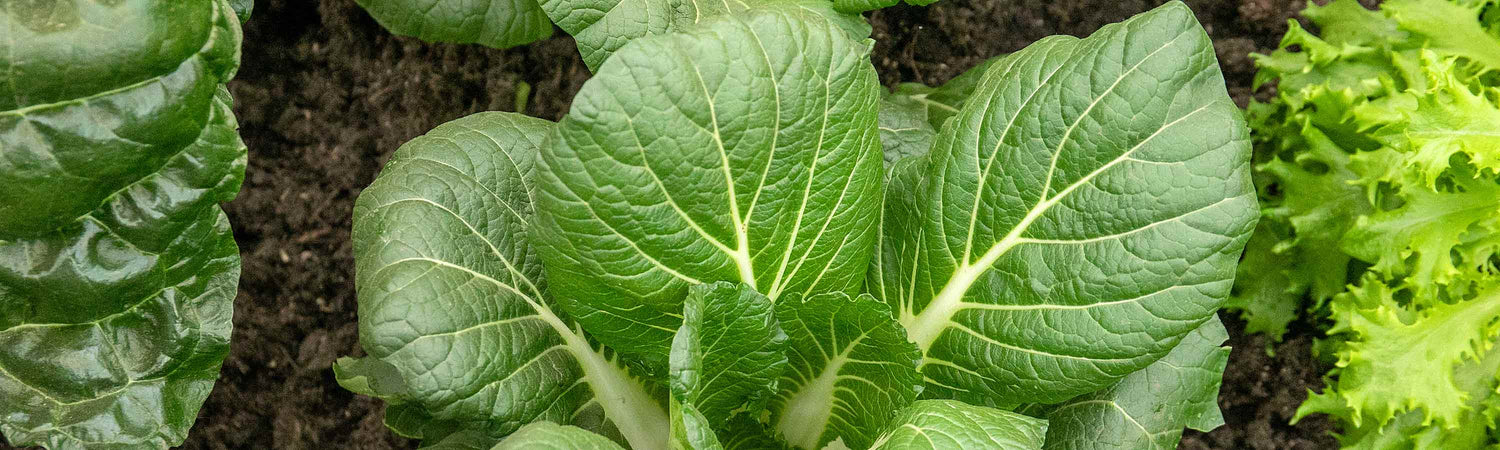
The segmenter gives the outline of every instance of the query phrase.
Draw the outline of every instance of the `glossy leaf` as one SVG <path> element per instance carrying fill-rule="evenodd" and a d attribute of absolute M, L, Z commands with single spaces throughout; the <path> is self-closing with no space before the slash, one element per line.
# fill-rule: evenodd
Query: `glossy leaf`
<path fill-rule="evenodd" d="M 928 155 L 898 162 L 886 196 L 881 258 L 872 271 L 871 290 L 895 308 L 912 341 L 923 351 L 924 396 L 1006 407 L 1025 402 L 1057 402 L 1105 387 L 1163 357 L 1184 336 L 1211 318 L 1228 293 L 1237 261 L 1257 215 L 1248 172 L 1249 149 L 1243 118 L 1228 97 L 1208 37 L 1185 5 L 1173 3 L 1104 28 L 1088 38 L 1050 37 L 992 64 L 958 114 L 945 123 Z"/>
<path fill-rule="evenodd" d="M 837 439 L 852 448 L 866 448 L 895 413 L 916 399 L 921 381 L 915 365 L 919 354 L 896 322 L 888 306 L 867 295 L 852 298 L 842 293 L 826 293 L 804 299 L 786 298 L 776 304 L 777 315 L 789 337 L 789 368 L 783 376 L 780 391 L 770 404 L 771 423 L 779 436 L 797 448 L 818 449 Z"/>
<path fill-rule="evenodd" d="M 605 63 L 581 91 L 543 149 L 538 176 L 536 238 L 557 299 L 596 339 L 641 361 L 655 373 L 663 373 L 670 339 L 680 324 L 683 298 L 691 285 L 719 281 L 743 282 L 774 300 L 785 294 L 831 291 L 857 292 L 868 264 L 879 201 L 882 166 L 876 124 L 878 87 L 866 44 L 856 43 L 824 16 L 794 5 L 713 18 L 691 31 L 636 40 Z"/>
<path fill-rule="evenodd" d="M 593 344 L 564 313 L 555 309 L 529 233 L 537 149 L 553 123 L 509 113 L 481 113 L 445 124 L 399 148 L 375 182 L 361 194 L 355 206 L 354 236 L 361 342 L 368 359 L 340 361 L 336 369 L 345 387 L 417 410 L 433 421 L 467 422 L 500 438 L 533 421 L 561 422 L 620 437 L 637 447 L 664 448 L 668 421 L 660 397 L 616 363 L 610 351 Z"/>
<path fill-rule="evenodd" d="M 428 41 L 456 43 L 475 43 L 496 48 L 508 48 L 547 38 L 553 33 L 552 24 L 536 0 L 356 0 L 385 29 L 395 34 L 414 37 Z"/>
<path fill-rule="evenodd" d="M 174 2 L 141 0 L 102 2 L 62 0 L 0 3 L 0 64 L 9 76 L 0 87 L 0 261 L 0 430 L 12 444 L 63 449 L 107 447 L 167 447 L 182 443 L 217 378 L 228 349 L 240 259 L 227 219 L 217 204 L 234 198 L 243 178 L 246 156 L 223 84 L 237 69 L 241 30 L 227 1 Z"/>
<path fill-rule="evenodd" d="M 1222 375 L 1229 358 L 1229 348 L 1219 346 L 1229 337 L 1220 320 L 1211 319 L 1188 335 L 1165 357 L 1142 370 L 1131 374 L 1112 387 L 1072 399 L 1061 404 L 1043 408 L 1049 424 L 1044 449 L 1091 450 L 1157 448 L 1164 449 L 1176 448 L 1184 427 L 1206 432 L 1223 424 L 1223 418 L 1217 404 Z"/>
<path fill-rule="evenodd" d="M 1041 448 L 1048 425 L 1047 421 L 1007 411 L 946 400 L 923 400 L 915 403 L 898 413 L 894 420 L 887 425 L 887 430 L 871 448 L 876 449 L 907 449 L 911 450 L 932 449 L 980 448 L 1002 450 L 1032 450 Z"/>

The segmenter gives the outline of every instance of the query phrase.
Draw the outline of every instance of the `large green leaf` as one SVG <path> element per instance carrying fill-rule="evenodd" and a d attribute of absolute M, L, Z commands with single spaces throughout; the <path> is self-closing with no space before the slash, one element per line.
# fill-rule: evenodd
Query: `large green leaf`
<path fill-rule="evenodd" d="M 394 34 L 414 37 L 429 41 L 457 43 L 475 43 L 496 48 L 509 48 L 546 38 L 552 34 L 552 24 L 536 0 L 356 0 L 380 24 Z"/>
<path fill-rule="evenodd" d="M 788 298 L 776 304 L 777 315 L 789 337 L 790 368 L 783 376 L 780 392 L 771 401 L 771 422 L 777 433 L 798 448 L 817 449 L 837 439 L 852 448 L 867 448 L 895 412 L 908 405 L 916 398 L 922 378 L 916 370 L 917 349 L 906 338 L 888 307 L 866 294 L 854 298 L 838 292 L 815 295 L 806 299 Z"/>
<path fill-rule="evenodd" d="M 1007 411 L 946 400 L 922 400 L 903 410 L 886 426 L 887 430 L 871 448 L 876 449 L 931 450 L 964 448 L 1006 450 L 1041 450 L 1048 426 L 1047 421 Z"/>
<path fill-rule="evenodd" d="M 221 1 L 94 1 L 0 2 L 0 68 L 8 75 L 0 87 L 0 430 L 12 444 L 66 449 L 90 447 L 164 447 L 181 444 L 213 385 L 227 351 L 240 261 L 227 219 L 216 204 L 234 198 L 243 178 L 246 156 L 223 84 L 237 69 L 241 31 L 228 3 Z"/>
<path fill-rule="evenodd" d="M 835 3 L 827 0 L 723 0 L 704 2 L 693 0 L 540 0 L 541 7 L 559 27 L 574 37 L 584 62 L 592 70 L 598 70 L 605 60 L 632 40 L 643 37 L 687 30 L 715 16 L 746 11 L 752 8 L 773 5 L 777 7 L 798 7 L 823 15 L 836 21 L 840 27 L 859 39 L 870 35 L 870 27 L 859 14 L 835 11 Z"/>
<path fill-rule="evenodd" d="M 1221 378 L 1229 356 L 1229 348 L 1220 346 L 1229 336 L 1218 319 L 1211 319 L 1187 336 L 1165 357 L 1142 370 L 1131 374 L 1112 387 L 1076 398 L 1058 405 L 1043 408 L 1049 423 L 1045 448 L 1076 450 L 1139 449 L 1175 449 L 1185 427 L 1207 432 L 1224 423 L 1217 401 Z"/>
<path fill-rule="evenodd" d="M 929 154 L 898 162 L 886 197 L 881 256 L 872 269 L 870 290 L 894 307 L 912 339 L 923 352 L 924 397 L 958 398 L 976 404 L 1011 406 L 1024 402 L 1057 402 L 1110 385 L 1164 356 L 1181 338 L 1210 318 L 1228 293 L 1236 263 L 1256 217 L 1255 196 L 1248 176 L 1249 152 L 1244 121 L 1227 94 L 1208 37 L 1184 4 L 1172 3 L 1103 29 L 1085 39 L 1052 36 L 992 64 L 958 114 L 946 122 Z"/>
<path fill-rule="evenodd" d="M 547 422 L 540 422 L 527 425 L 495 446 L 490 450 L 624 450 L 617 444 L 604 437 L 578 427 L 561 425 Z"/>
<path fill-rule="evenodd" d="M 685 303 L 684 323 L 674 338 L 672 349 L 670 387 L 673 395 L 700 412 L 710 426 L 715 428 L 726 423 L 736 410 L 759 411 L 775 390 L 779 376 L 787 364 L 785 345 L 787 337 L 779 326 L 770 300 L 742 283 L 718 282 L 691 287 Z"/>
<path fill-rule="evenodd" d="M 339 380 L 354 391 L 379 396 L 405 408 L 418 408 L 429 420 L 466 423 L 500 438 L 531 421 L 549 421 L 576 425 L 610 435 L 619 435 L 636 447 L 663 448 L 668 423 L 661 399 L 617 364 L 609 351 L 592 343 L 548 297 L 546 280 L 528 234 L 537 150 L 553 123 L 508 113 L 480 113 L 445 124 L 399 148 L 375 182 L 361 194 L 356 204 L 353 231 L 362 347 L 370 355 L 365 359 L 339 361 Z M 422 426 L 401 422 L 408 433 Z"/>
<path fill-rule="evenodd" d="M 635 40 L 610 59 L 583 88 L 543 149 L 538 176 L 536 237 L 556 298 L 596 338 L 617 350 L 641 357 L 655 374 L 665 370 L 668 344 L 681 321 L 682 302 L 689 285 L 718 281 L 744 282 L 774 301 L 786 293 L 858 291 L 871 254 L 881 186 L 882 164 L 876 124 L 878 88 L 867 45 L 855 42 L 821 14 L 790 5 L 713 18 L 691 31 Z"/>

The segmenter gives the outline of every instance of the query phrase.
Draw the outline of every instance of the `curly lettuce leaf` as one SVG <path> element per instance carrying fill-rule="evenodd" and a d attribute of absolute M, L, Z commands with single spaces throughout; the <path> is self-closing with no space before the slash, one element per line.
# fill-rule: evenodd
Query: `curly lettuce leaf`
<path fill-rule="evenodd" d="M 238 135 L 228 91 L 222 86 L 237 70 L 242 29 L 229 3 L 222 1 L 177 2 L 146 0 L 103 2 L 65 0 L 0 3 L 0 64 L 10 76 L 0 89 L 0 242 L 0 430 L 12 444 L 67 449 L 103 446 L 167 447 L 183 443 L 227 356 L 240 260 L 227 218 L 217 204 L 234 198 L 244 177 L 247 150 Z"/>

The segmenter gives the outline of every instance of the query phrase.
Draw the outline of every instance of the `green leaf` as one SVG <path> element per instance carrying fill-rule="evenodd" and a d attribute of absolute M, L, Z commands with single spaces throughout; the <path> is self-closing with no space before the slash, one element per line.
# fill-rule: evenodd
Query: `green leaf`
<path fill-rule="evenodd" d="M 671 448 L 675 450 L 720 450 L 724 448 L 720 443 L 711 424 L 693 404 L 680 402 L 680 397 L 674 394 L 671 403 Z"/>
<path fill-rule="evenodd" d="M 1229 292 L 1236 264 L 1257 216 L 1248 167 L 1249 147 L 1242 117 L 1227 95 L 1208 37 L 1185 5 L 1172 3 L 1103 29 L 1085 39 L 1050 37 L 992 64 L 959 114 L 945 123 L 930 154 L 898 162 L 886 196 L 881 256 L 871 271 L 871 290 L 894 307 L 910 338 L 923 352 L 924 398 L 957 398 L 970 403 L 1006 407 L 1032 402 L 1058 402 L 1111 385 L 1167 354 L 1183 337 L 1212 317 Z"/>
<path fill-rule="evenodd" d="M 908 97 L 887 94 L 880 104 L 878 123 L 885 164 L 889 168 L 897 161 L 907 157 L 925 154 L 930 148 L 936 134 L 934 127 L 928 123 L 928 107 Z"/>
<path fill-rule="evenodd" d="M 393 34 L 409 36 L 428 41 L 469 44 L 473 43 L 500 49 L 526 44 L 549 37 L 553 33 L 552 24 L 536 0 L 356 0 L 376 21 Z"/>
<path fill-rule="evenodd" d="M 607 438 L 575 426 L 558 425 L 550 422 L 539 422 L 527 425 L 492 448 L 492 450 L 624 450 L 624 448 Z"/>
<path fill-rule="evenodd" d="M 247 22 L 250 18 L 253 10 L 254 0 L 228 0 L 229 4 L 241 23 Z"/>
<path fill-rule="evenodd" d="M 499 438 L 532 421 L 561 422 L 619 435 L 636 447 L 664 448 L 668 419 L 659 396 L 617 364 L 611 352 L 592 343 L 565 314 L 554 307 L 528 230 L 532 216 L 533 179 L 538 147 L 553 123 L 509 113 L 480 113 L 445 124 L 399 148 L 375 182 L 361 194 L 356 204 L 353 233 L 361 340 L 369 359 L 341 361 L 336 371 L 346 387 L 416 409 L 435 421 L 472 423 Z"/>
<path fill-rule="evenodd" d="M 792 447 L 774 436 L 772 431 L 763 423 L 745 414 L 739 414 L 734 417 L 727 426 L 721 428 L 718 435 L 725 449 L 732 450 L 784 450 Z"/>
<path fill-rule="evenodd" d="M 839 438 L 849 448 L 866 448 L 894 412 L 912 403 L 918 392 L 922 380 L 915 368 L 919 354 L 895 321 L 888 306 L 867 295 L 854 298 L 838 292 L 815 295 L 806 299 L 786 298 L 776 304 L 776 313 L 789 337 L 790 370 L 785 371 L 779 392 L 770 404 L 771 422 L 779 435 L 798 448 L 817 449 Z"/>
<path fill-rule="evenodd" d="M 709 426 L 715 428 L 728 422 L 735 410 L 759 411 L 776 388 L 778 378 L 787 364 L 785 351 L 786 335 L 779 326 L 770 301 L 744 284 L 727 282 L 692 286 L 685 301 L 684 322 L 674 339 L 672 348 L 670 387 L 675 398 L 701 412 Z"/>
<path fill-rule="evenodd" d="M 559 27 L 574 37 L 584 62 L 592 71 L 598 71 L 605 60 L 632 40 L 648 36 L 687 31 L 716 16 L 739 13 L 756 8 L 800 8 L 829 18 L 854 38 L 864 38 L 870 35 L 870 26 L 857 13 L 841 10 L 835 11 L 835 3 L 827 0 L 741 0 L 714 2 L 700 2 L 692 0 L 541 0 L 541 7 Z"/>
<path fill-rule="evenodd" d="M 925 109 L 925 115 L 933 129 L 940 129 L 945 121 L 957 114 L 964 103 L 978 87 L 978 83 L 990 66 L 1004 58 L 1004 56 L 997 56 L 980 63 L 938 87 L 930 87 L 917 83 L 904 83 L 897 85 L 894 91 L 886 97 L 889 101 L 915 105 Z"/>
<path fill-rule="evenodd" d="M 1454 370 L 1470 361 L 1477 361 L 1495 342 L 1500 333 L 1500 323 L 1494 323 L 1500 315 L 1500 283 L 1492 283 L 1475 298 L 1451 304 L 1439 304 L 1416 312 L 1393 299 L 1394 292 L 1371 274 L 1347 294 L 1343 294 L 1332 303 L 1336 325 L 1329 334 L 1345 334 L 1347 339 L 1338 352 L 1337 377 L 1322 394 L 1313 394 L 1321 400 L 1310 399 L 1297 411 L 1298 418 L 1314 412 L 1337 414 L 1356 427 L 1372 424 L 1377 427 L 1383 426 L 1400 412 L 1420 409 L 1423 413 L 1422 425 L 1435 423 L 1451 429 L 1464 425 L 1459 419 L 1468 406 L 1464 403 L 1472 394 L 1465 390 Z"/>
<path fill-rule="evenodd" d="M 1287 330 L 1288 325 L 1295 320 L 1303 309 L 1303 290 L 1295 287 L 1287 274 L 1287 264 L 1288 256 L 1277 252 L 1277 245 L 1286 239 L 1271 220 L 1261 220 L 1253 232 L 1237 270 L 1237 276 L 1231 298 L 1223 305 L 1225 309 L 1240 310 L 1240 316 L 1245 322 L 1245 333 L 1262 333 L 1279 343 Z"/>
<path fill-rule="evenodd" d="M 1142 370 L 1129 375 L 1112 387 L 1075 398 L 1061 404 L 1044 408 L 1048 424 L 1045 449 L 1107 449 L 1176 448 L 1184 427 L 1206 432 L 1224 424 L 1217 402 L 1222 375 L 1230 354 L 1229 348 L 1220 346 L 1228 337 L 1223 325 L 1217 318 L 1208 321 L 1188 335 L 1165 357 Z"/>
<path fill-rule="evenodd" d="M 858 292 L 869 260 L 880 199 L 882 168 L 876 121 L 878 86 L 866 45 L 854 42 L 822 15 L 794 5 L 713 18 L 690 31 L 635 40 L 606 62 L 573 101 L 571 109 L 544 146 L 538 175 L 538 219 L 533 230 L 556 297 L 591 335 L 612 348 L 641 359 L 654 375 L 665 371 L 669 342 L 681 321 L 682 302 L 689 286 L 716 281 L 741 281 L 775 300 L 785 294 L 831 291 Z"/>
<path fill-rule="evenodd" d="M 0 430 L 12 445 L 70 449 L 90 447 L 167 447 L 182 444 L 228 353 L 240 259 L 227 218 L 217 204 L 234 198 L 243 179 L 246 156 L 223 84 L 236 71 L 241 34 L 227 2 L 105 1 L 6 2 L 0 6 L 0 35 L 6 36 L 0 62 L 9 76 L 0 88 L 0 241 Z"/>
<path fill-rule="evenodd" d="M 898 413 L 896 418 L 888 425 L 887 430 L 871 448 L 876 449 L 933 449 L 978 448 L 1005 450 L 1041 450 L 1048 426 L 1047 421 L 1007 411 L 946 400 L 924 400 L 916 402 Z"/>

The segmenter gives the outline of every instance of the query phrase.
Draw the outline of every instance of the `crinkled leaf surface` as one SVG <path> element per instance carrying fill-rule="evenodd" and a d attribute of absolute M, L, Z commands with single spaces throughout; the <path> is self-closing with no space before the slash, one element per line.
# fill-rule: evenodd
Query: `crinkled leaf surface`
<path fill-rule="evenodd" d="M 545 422 L 537 422 L 523 427 L 512 435 L 493 447 L 492 450 L 625 450 L 620 445 L 602 436 L 578 427 Z"/>
<path fill-rule="evenodd" d="M 947 400 L 921 400 L 902 410 L 887 426 L 887 430 L 871 448 L 876 449 L 939 449 L 978 448 L 1004 450 L 1041 450 L 1048 426 L 1047 421 L 1012 412 Z"/>
<path fill-rule="evenodd" d="M 957 114 L 965 101 L 977 88 L 978 83 L 990 66 L 998 61 L 1003 60 L 1004 55 L 986 60 L 978 65 L 969 69 L 940 86 L 931 87 L 918 83 L 901 83 L 886 97 L 889 101 L 914 105 L 924 110 L 925 116 L 933 129 L 939 129 L 947 119 Z"/>
<path fill-rule="evenodd" d="M 836 20 L 843 29 L 860 38 L 870 36 L 870 26 L 855 11 L 851 12 L 839 7 L 844 1 L 814 0 L 729 0 L 709 1 L 687 0 L 540 0 L 541 7 L 556 24 L 575 38 L 583 60 L 590 69 L 597 71 L 605 60 L 631 40 L 647 36 L 687 30 L 712 17 L 770 5 L 802 7 Z"/>
<path fill-rule="evenodd" d="M 499 438 L 532 421 L 569 423 L 623 438 L 636 447 L 664 448 L 668 421 L 660 398 L 616 363 L 610 352 L 592 343 L 549 298 L 547 284 L 529 235 L 537 148 L 553 123 L 508 113 L 481 113 L 445 124 L 399 148 L 375 182 L 361 194 L 355 206 L 354 235 L 361 341 L 369 359 L 340 361 L 338 369 L 346 387 L 415 409 L 433 420 L 468 423 Z"/>
<path fill-rule="evenodd" d="M 1229 348 L 1219 346 L 1229 337 L 1221 322 L 1214 317 L 1187 336 L 1166 356 L 1144 369 L 1131 374 L 1112 387 L 1078 397 L 1058 405 L 1043 408 L 1048 422 L 1047 436 L 1044 448 L 1077 450 L 1092 449 L 1176 449 L 1184 427 L 1206 432 L 1224 424 L 1217 400 L 1223 372 L 1229 357 Z"/>
<path fill-rule="evenodd" d="M 538 176 L 538 218 L 534 232 L 557 300 L 596 338 L 615 349 L 642 359 L 656 374 L 665 370 L 668 344 L 681 321 L 682 302 L 689 285 L 718 281 L 741 281 L 774 300 L 788 293 L 859 290 L 870 257 L 880 200 L 882 165 L 876 122 L 879 90 L 866 45 L 854 41 L 824 16 L 794 5 L 713 18 L 691 31 L 635 40 L 610 59 L 583 88 L 543 149 Z"/>
<path fill-rule="evenodd" d="M 780 383 L 780 391 L 770 404 L 771 422 L 777 434 L 794 447 L 816 450 L 837 439 L 851 448 L 866 448 L 894 413 L 912 402 L 917 394 L 922 379 L 916 370 L 917 349 L 906 338 L 888 307 L 867 294 L 852 298 L 846 294 L 836 292 L 816 295 L 805 299 L 786 298 L 776 304 L 777 315 L 789 337 L 788 353 L 790 364 Z"/>
<path fill-rule="evenodd" d="M 674 394 L 671 403 L 671 448 L 675 450 L 720 450 L 724 448 L 720 443 L 714 428 L 693 403 L 682 403 L 681 397 Z"/>
<path fill-rule="evenodd" d="M 1105 387 L 1163 357 L 1184 336 L 1210 318 L 1228 293 L 1237 261 L 1257 215 L 1248 172 L 1249 149 L 1243 119 L 1227 95 L 1208 37 L 1184 4 L 1173 3 L 1110 26 L 1085 39 L 1049 37 L 992 65 L 957 115 L 944 124 L 930 154 L 898 162 L 887 193 L 880 260 L 872 266 L 871 290 L 896 309 L 912 340 L 923 350 L 924 396 L 957 398 L 977 404 L 1012 406 L 1022 402 L 1056 402 Z"/>
<path fill-rule="evenodd" d="M 243 177 L 247 151 L 239 138 L 228 92 L 221 86 L 237 69 L 241 31 L 228 3 L 221 1 L 175 2 L 139 0 L 105 1 L 0 2 L 0 65 L 8 76 L 0 88 L 0 430 L 12 444 L 67 449 L 90 447 L 165 447 L 182 443 L 212 387 L 227 352 L 240 260 L 227 219 L 217 204 L 235 197 Z"/>
<path fill-rule="evenodd" d="M 709 426 L 715 428 L 727 423 L 735 410 L 759 411 L 776 388 L 778 378 L 787 364 L 785 349 L 787 335 L 780 328 L 770 300 L 742 283 L 718 282 L 691 287 L 685 301 L 684 322 L 674 339 L 672 348 L 670 387 L 674 396 L 701 412 Z"/>
<path fill-rule="evenodd" d="M 897 161 L 906 157 L 924 154 L 929 150 L 936 134 L 936 130 L 928 121 L 928 107 L 905 96 L 887 95 L 881 100 L 878 123 L 884 158 L 887 168 L 891 167 Z"/>
<path fill-rule="evenodd" d="M 547 38 L 552 34 L 552 23 L 536 0 L 356 0 L 380 24 L 394 34 L 414 37 L 429 41 L 457 43 L 475 43 L 496 48 L 508 48 Z"/>

